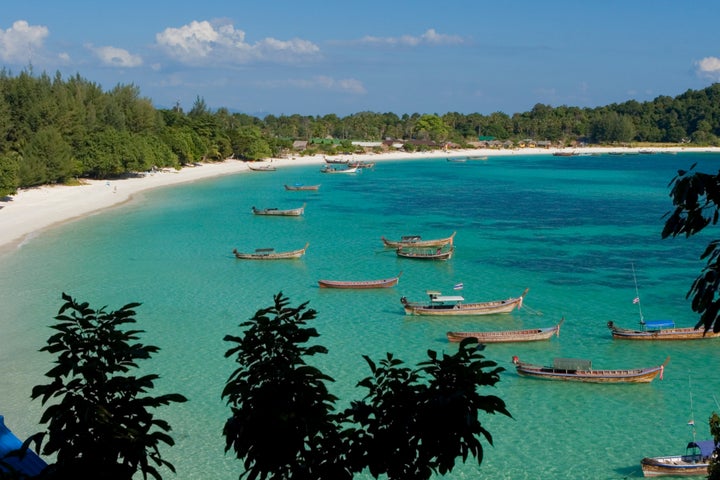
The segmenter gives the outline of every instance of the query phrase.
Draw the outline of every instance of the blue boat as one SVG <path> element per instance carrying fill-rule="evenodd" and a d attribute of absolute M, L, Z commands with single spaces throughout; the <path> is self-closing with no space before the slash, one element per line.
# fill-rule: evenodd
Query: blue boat
<path fill-rule="evenodd" d="M 15 471 L 31 477 L 38 475 L 41 471 L 47 467 L 47 463 L 43 460 L 34 452 L 28 448 L 22 455 L 19 451 L 22 447 L 23 443 L 12 431 L 8 429 L 4 422 L 4 417 L 0 414 L 0 472 Z"/>

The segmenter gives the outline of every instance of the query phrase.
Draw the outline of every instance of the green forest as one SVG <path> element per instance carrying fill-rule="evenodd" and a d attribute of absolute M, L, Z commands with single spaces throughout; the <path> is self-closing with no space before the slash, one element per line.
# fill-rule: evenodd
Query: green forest
<path fill-rule="evenodd" d="M 230 157 L 248 160 L 256 160 L 290 153 L 295 140 L 308 140 L 308 149 L 297 154 L 352 152 L 352 141 L 393 140 L 411 151 L 442 146 L 449 143 L 465 148 L 481 138 L 492 138 L 511 146 L 527 139 L 555 146 L 569 146 L 581 144 L 620 145 L 638 143 L 704 146 L 720 144 L 720 84 L 714 84 L 702 90 L 690 90 L 676 97 L 660 96 L 649 102 L 630 101 L 594 108 L 536 104 L 529 112 L 509 114 L 414 113 L 407 114 L 360 112 L 344 117 L 331 114 L 320 116 L 289 115 L 258 117 L 231 111 L 225 107 L 212 111 L 199 95 L 188 112 L 178 106 L 161 110 L 134 85 L 118 85 L 109 90 L 78 75 L 68 78 L 24 71 L 15 76 L 3 69 L 0 73 L 0 196 L 15 194 L 17 189 L 55 183 L 74 183 L 80 178 L 117 178 L 157 168 L 177 168 L 197 162 L 221 161 Z"/>

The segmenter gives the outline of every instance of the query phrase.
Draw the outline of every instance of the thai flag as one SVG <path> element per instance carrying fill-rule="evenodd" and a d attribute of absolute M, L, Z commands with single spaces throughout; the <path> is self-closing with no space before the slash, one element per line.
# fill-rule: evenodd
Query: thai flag
<path fill-rule="evenodd" d="M 463 289 L 464 285 L 463 283 L 458 283 L 454 285 L 453 289 L 455 290 L 459 290 Z"/>
<path fill-rule="evenodd" d="M 633 300 L 633 304 L 638 304 L 640 301 L 639 297 L 635 297 Z"/>

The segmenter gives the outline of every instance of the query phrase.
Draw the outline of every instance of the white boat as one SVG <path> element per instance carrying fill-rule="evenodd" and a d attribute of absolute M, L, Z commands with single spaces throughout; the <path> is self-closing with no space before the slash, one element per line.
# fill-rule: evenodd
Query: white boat
<path fill-rule="evenodd" d="M 342 168 L 332 167 L 326 164 L 321 170 L 322 173 L 335 174 L 352 174 L 357 172 L 359 168 L 355 167 Z"/>
<path fill-rule="evenodd" d="M 709 464 L 711 458 L 716 447 L 714 440 L 705 440 L 701 441 L 694 441 L 687 444 L 685 455 L 676 455 L 653 457 L 646 457 L 641 460 L 641 466 L 644 477 L 666 476 L 707 476 Z"/>

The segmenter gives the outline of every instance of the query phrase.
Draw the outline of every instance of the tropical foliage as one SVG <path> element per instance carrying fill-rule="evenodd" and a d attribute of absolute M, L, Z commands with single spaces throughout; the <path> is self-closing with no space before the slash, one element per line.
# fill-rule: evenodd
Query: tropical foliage
<path fill-rule="evenodd" d="M 389 352 L 378 364 L 365 357 L 372 374 L 357 384 L 368 391 L 364 398 L 350 402 L 350 407 L 335 414 L 336 397 L 329 393 L 326 385 L 332 378 L 307 362 L 306 358 L 327 353 L 326 347 L 309 343 L 319 336 L 316 329 L 305 327 L 317 314 L 304 303 L 297 307 L 288 306 L 289 300 L 280 293 L 274 297 L 274 305 L 256 312 L 253 318 L 240 324 L 243 336 L 226 335 L 225 340 L 234 344 L 224 356 L 234 357 L 238 367 L 230 376 L 222 393 L 233 412 L 222 430 L 226 440 L 226 451 L 232 450 L 241 461 L 248 479 L 298 479 L 335 480 L 350 479 L 359 472 L 369 471 L 372 476 L 398 480 L 429 479 L 435 472 L 444 475 L 452 470 L 457 459 L 466 460 L 469 455 L 482 462 L 483 452 L 480 435 L 492 445 L 492 436 L 481 424 L 479 412 L 509 414 L 501 398 L 479 394 L 478 388 L 496 385 L 502 369 L 478 353 L 476 340 L 470 339 L 462 343 L 456 354 L 439 356 L 435 351 L 428 351 L 428 359 L 411 370 Z"/>
<path fill-rule="evenodd" d="M 695 164 L 688 170 L 680 170 L 672 182 L 671 197 L 676 208 L 669 213 L 662 234 L 662 238 L 675 237 L 681 235 L 688 237 L 695 235 L 711 225 L 716 225 L 720 216 L 720 174 L 710 174 L 694 171 Z M 710 241 L 700 258 L 706 260 L 706 265 L 693 283 L 686 296 L 692 297 L 691 308 L 701 316 L 695 328 L 703 326 L 706 331 L 720 332 L 720 240 L 716 239 Z"/>
<path fill-rule="evenodd" d="M 200 161 L 216 161 L 231 157 L 249 160 L 256 160 L 288 152 L 294 140 L 310 141 L 307 153 L 337 153 L 354 151 L 350 141 L 380 141 L 388 139 L 404 142 L 407 150 L 427 149 L 429 144 L 440 146 L 449 142 L 465 146 L 481 137 L 516 143 L 530 139 L 562 146 L 580 142 L 610 144 L 634 142 L 720 144 L 720 83 L 699 91 L 689 91 L 674 98 L 662 96 L 650 102 L 633 101 L 596 108 L 585 108 L 537 104 L 528 112 L 509 114 L 414 113 L 407 114 L 360 112 L 344 117 L 331 114 L 320 116 L 289 115 L 257 117 L 242 113 L 232 113 L 224 106 L 213 113 L 199 96 L 187 113 L 178 105 L 160 110 L 133 85 L 118 85 L 108 91 L 78 76 L 63 79 L 59 73 L 52 78 L 46 74 L 35 76 L 27 70 L 15 76 L 2 69 L 0 75 L 0 196 L 14 193 L 19 188 L 49 183 L 65 182 L 74 177 L 109 178 L 159 168 L 174 168 Z"/>
<path fill-rule="evenodd" d="M 56 461 L 46 469 L 43 478 L 76 479 L 94 478 L 130 480 L 138 470 L 145 479 L 149 475 L 157 479 L 162 478 L 156 466 L 165 467 L 174 472 L 174 466 L 163 459 L 159 451 L 160 444 L 173 445 L 174 441 L 167 433 L 172 429 L 167 422 L 154 416 L 151 410 L 177 402 L 185 402 L 187 398 L 178 394 L 169 394 L 152 397 L 148 395 L 158 377 L 155 373 L 138 376 L 130 375 L 131 370 L 138 368 L 138 361 L 150 359 L 160 348 L 138 342 L 141 330 L 120 330 L 125 326 L 136 322 L 134 309 L 140 304 L 132 303 L 112 312 L 106 312 L 103 308 L 95 310 L 63 293 L 64 303 L 55 319 L 59 322 L 51 326 L 56 332 L 41 350 L 57 356 L 56 364 L 46 375 L 51 379 L 50 383 L 32 388 L 32 399 L 41 399 L 43 406 L 47 405 L 40 422 L 47 425 L 46 440 L 41 452 L 47 456 L 55 455 Z"/>

